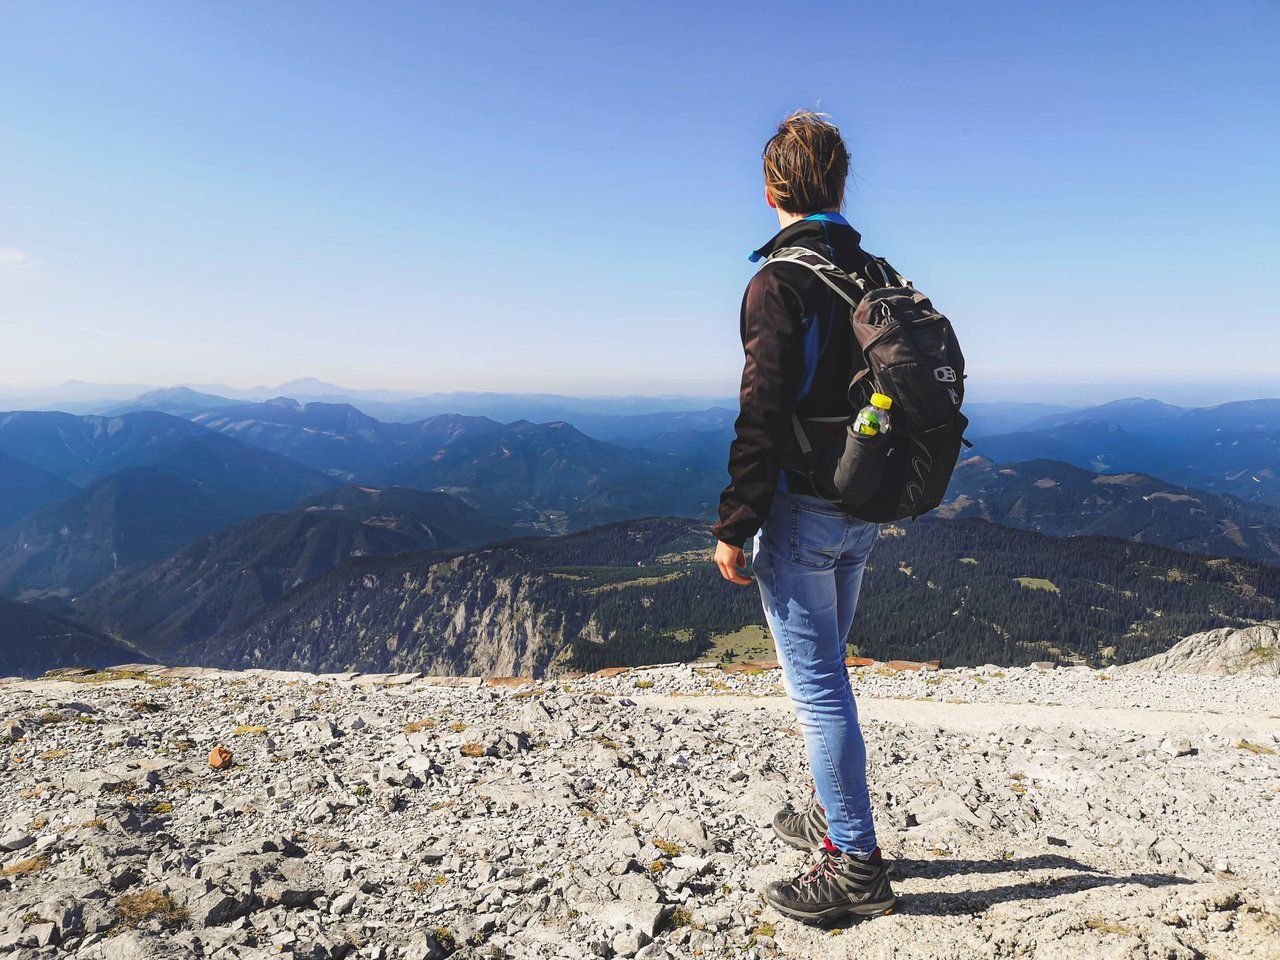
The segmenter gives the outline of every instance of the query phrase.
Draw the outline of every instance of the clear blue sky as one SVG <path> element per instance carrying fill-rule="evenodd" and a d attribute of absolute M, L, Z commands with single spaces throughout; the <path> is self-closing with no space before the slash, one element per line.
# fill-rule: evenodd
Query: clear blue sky
<path fill-rule="evenodd" d="M 418 2 L 4 2 L 0 50 L 0 385 L 90 381 L 261 383 L 312 375 L 358 387 L 728 394 L 740 370 L 736 309 L 752 267 L 744 257 L 777 227 L 761 201 L 759 150 L 777 121 L 794 107 L 821 108 L 843 125 L 855 162 L 846 211 L 873 248 L 914 278 L 956 322 L 983 393 L 1037 398 L 1099 382 L 1177 398 L 1177 386 L 1231 393 L 1275 383 L 1280 321 L 1280 8 L 1274 2 L 974 3 L 451 4 Z"/>

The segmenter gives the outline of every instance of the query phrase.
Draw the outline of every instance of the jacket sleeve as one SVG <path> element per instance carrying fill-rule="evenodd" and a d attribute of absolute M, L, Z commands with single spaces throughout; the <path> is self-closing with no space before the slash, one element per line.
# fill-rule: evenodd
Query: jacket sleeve
<path fill-rule="evenodd" d="M 721 494 L 717 521 L 711 530 L 718 540 L 740 547 L 757 532 L 768 516 L 780 476 L 783 454 L 794 436 L 791 419 L 804 377 L 804 358 L 801 299 L 780 274 L 780 264 L 763 268 L 748 285 L 741 310 L 741 336 L 746 357 L 740 387 L 740 409 L 729 454 L 730 482 Z"/>

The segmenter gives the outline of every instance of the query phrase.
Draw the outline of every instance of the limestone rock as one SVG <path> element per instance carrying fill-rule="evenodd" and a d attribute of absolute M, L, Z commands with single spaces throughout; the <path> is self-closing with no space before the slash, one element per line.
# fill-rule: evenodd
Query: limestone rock
<path fill-rule="evenodd" d="M 1190 674 L 1280 676 L 1280 621 L 1273 621 L 1240 628 L 1222 628 L 1188 636 L 1163 653 L 1115 668 L 1121 672 L 1157 672 Z"/>
<path fill-rule="evenodd" d="M 811 784 L 794 716 L 769 669 L 726 672 L 677 664 L 506 687 L 397 674 L 312 676 L 295 672 L 165 672 L 156 685 L 39 681 L 0 685 L 0 719 L 26 731 L 4 748 L 0 861 L 0 960 L 340 959 L 527 958 L 531 960 L 889 957 L 1130 958 L 1252 957 L 1280 938 L 1280 805 L 1271 799 L 1280 780 L 1279 678 L 1076 668 L 888 669 L 850 666 L 862 710 L 878 839 L 894 867 L 901 911 L 829 934 L 787 923 L 763 906 L 759 890 L 770 881 L 796 876 L 813 858 L 779 843 L 769 824 L 777 808 L 806 801 Z M 210 771 L 206 751 L 223 740 L 237 755 L 231 769 Z"/>

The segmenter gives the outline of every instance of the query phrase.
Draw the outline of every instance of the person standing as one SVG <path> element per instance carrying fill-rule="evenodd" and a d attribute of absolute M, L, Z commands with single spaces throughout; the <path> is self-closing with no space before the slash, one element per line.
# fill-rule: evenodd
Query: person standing
<path fill-rule="evenodd" d="M 728 582 L 748 585 L 744 544 L 753 539 L 752 569 L 783 672 L 784 686 L 798 716 L 815 790 L 804 810 L 782 809 L 774 819 L 775 833 L 789 845 L 818 852 L 818 861 L 792 880 L 771 883 L 764 892 L 768 902 L 785 916 L 817 924 L 890 913 L 896 901 L 876 836 L 867 784 L 866 751 L 845 663 L 846 647 L 868 558 L 878 536 L 879 525 L 858 520 L 815 494 L 795 434 L 799 421 L 844 421 L 855 412 L 848 394 L 851 375 L 863 362 L 850 326 L 850 307 L 810 270 L 794 262 L 766 260 L 776 250 L 799 247 L 816 252 L 852 277 L 884 265 L 862 250 L 860 235 L 841 214 L 850 159 L 839 129 L 821 115 L 802 110 L 785 119 L 763 150 L 765 202 L 777 212 L 780 231 L 750 258 L 767 261 L 748 284 L 741 309 L 740 330 L 745 356 L 738 415 L 729 455 L 730 482 L 720 497 L 714 561 Z"/>

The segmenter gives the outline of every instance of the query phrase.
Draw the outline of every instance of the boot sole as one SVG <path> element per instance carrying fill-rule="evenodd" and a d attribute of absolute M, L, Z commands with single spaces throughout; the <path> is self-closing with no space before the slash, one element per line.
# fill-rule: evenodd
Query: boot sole
<path fill-rule="evenodd" d="M 782 906 L 771 901 L 766 901 L 782 915 L 809 925 L 823 927 L 833 926 L 841 921 L 851 919 L 867 919 L 891 914 L 896 906 L 897 897 L 880 902 L 843 905 L 818 911 L 806 911 Z"/>

